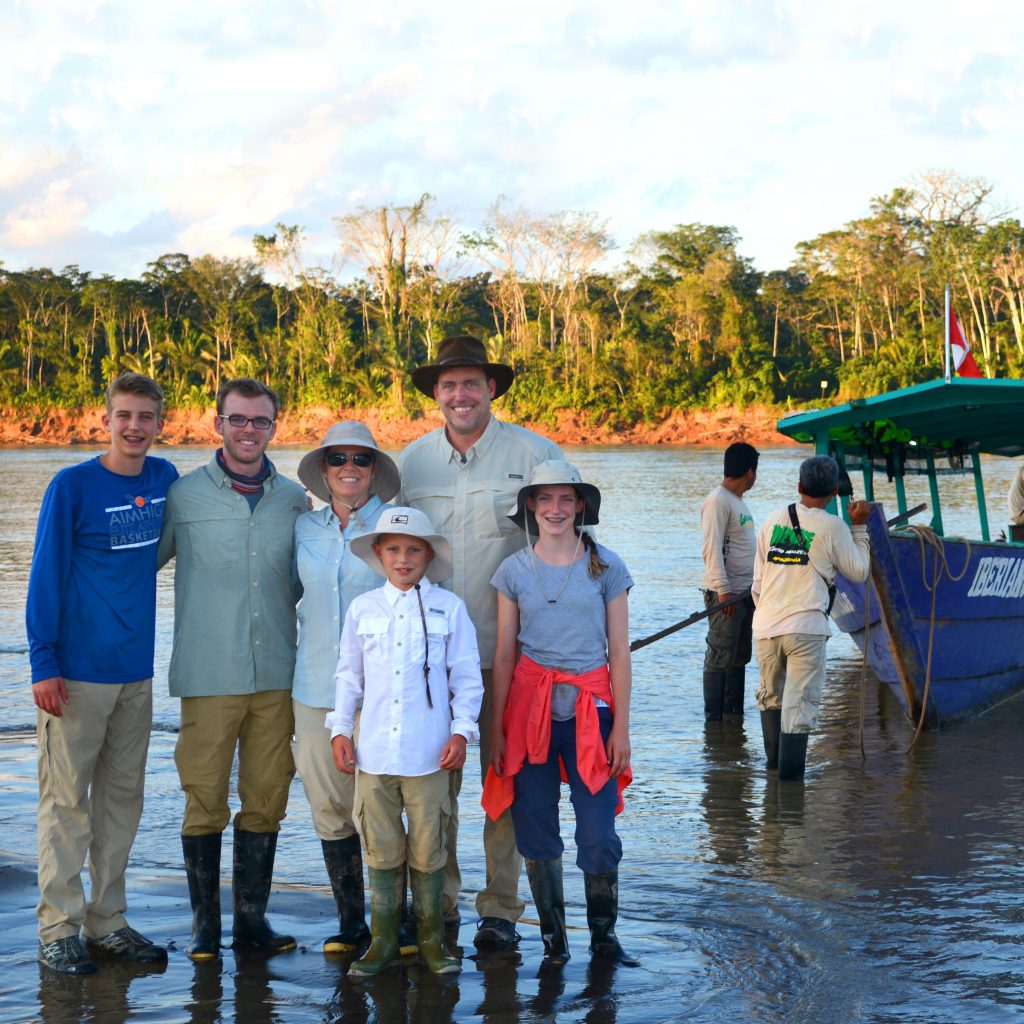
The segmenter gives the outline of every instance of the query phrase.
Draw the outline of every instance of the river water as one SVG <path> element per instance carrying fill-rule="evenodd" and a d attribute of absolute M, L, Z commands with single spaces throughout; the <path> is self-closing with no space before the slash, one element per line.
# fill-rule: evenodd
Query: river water
<path fill-rule="evenodd" d="M 925 737 L 908 753 L 912 732 L 890 693 L 868 674 L 852 641 L 838 633 L 832 641 L 821 725 L 811 741 L 806 784 L 781 784 L 766 777 L 750 667 L 744 720 L 704 728 L 701 693 L 704 626 L 697 624 L 634 655 L 633 782 L 619 827 L 624 842 L 619 935 L 642 967 L 605 971 L 590 967 L 580 874 L 575 867 L 567 817 L 566 892 L 574 958 L 560 975 L 538 972 L 540 945 L 529 897 L 519 953 L 477 958 L 472 946 L 474 888 L 483 878 L 479 784 L 467 771 L 463 800 L 463 975 L 442 983 L 410 967 L 367 985 L 349 986 L 341 964 L 317 952 L 330 926 L 323 865 L 300 786 L 296 785 L 280 842 L 270 918 L 294 931 L 303 949 L 269 960 L 240 960 L 226 949 L 223 962 L 202 971 L 183 956 L 190 926 L 178 838 L 182 801 L 173 762 L 177 709 L 165 687 L 172 624 L 171 575 L 160 578 L 155 721 L 144 816 L 132 859 L 129 913 L 136 927 L 173 946 L 166 971 L 153 973 L 107 968 L 92 979 L 53 980 L 36 969 L 31 885 L 8 908 L 0 935 L 0 1018 L 6 1021 L 463 1021 L 658 1022 L 662 1021 L 919 1022 L 1018 1020 L 1024 1008 L 1024 790 L 1021 767 L 1024 700 L 1013 700 L 980 719 Z M 722 475 L 719 449 L 578 449 L 569 455 L 603 492 L 601 540 L 623 556 L 637 583 L 631 599 L 631 636 L 641 638 L 701 608 L 699 502 Z M 54 470 L 96 453 L 72 448 L 0 451 L 0 814 L 2 861 L 27 880 L 35 854 L 33 709 L 28 688 L 23 602 L 39 499 Z M 795 497 L 796 471 L 805 450 L 781 449 L 764 452 L 757 486 L 746 498 L 757 520 Z M 942 485 L 946 533 L 978 534 L 972 480 L 945 477 Z M 985 465 L 991 523 L 998 533 L 1014 464 L 994 459 Z M 206 461 L 205 450 L 163 448 L 182 473 Z M 274 460 L 293 476 L 301 451 L 277 450 Z M 908 486 L 909 503 L 929 500 L 919 479 Z M 895 514 L 892 490 L 880 485 L 875 495 Z"/>

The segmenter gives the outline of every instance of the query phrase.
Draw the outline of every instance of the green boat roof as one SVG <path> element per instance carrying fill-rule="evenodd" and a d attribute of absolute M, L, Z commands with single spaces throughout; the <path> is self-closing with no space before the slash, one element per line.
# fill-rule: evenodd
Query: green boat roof
<path fill-rule="evenodd" d="M 958 449 L 1013 457 L 1024 454 L 1024 380 L 954 378 L 950 381 L 938 380 L 820 410 L 789 414 L 777 422 L 778 431 L 802 443 L 820 443 L 825 433 L 831 443 L 840 445 L 846 454 L 882 454 L 895 447 L 910 446 L 921 454 L 930 451 L 941 455 Z"/>

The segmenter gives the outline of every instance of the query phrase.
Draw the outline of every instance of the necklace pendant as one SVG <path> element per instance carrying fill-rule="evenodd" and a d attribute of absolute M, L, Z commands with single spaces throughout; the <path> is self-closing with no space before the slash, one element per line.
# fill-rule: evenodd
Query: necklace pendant
<path fill-rule="evenodd" d="M 557 598 L 555 599 L 548 599 L 548 603 L 550 604 L 554 604 L 557 602 Z"/>

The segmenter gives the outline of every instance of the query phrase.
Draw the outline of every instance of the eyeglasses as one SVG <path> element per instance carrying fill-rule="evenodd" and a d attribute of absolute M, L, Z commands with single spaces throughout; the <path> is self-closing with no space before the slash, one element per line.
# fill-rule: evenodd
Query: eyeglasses
<path fill-rule="evenodd" d="M 324 456 L 325 463 L 332 467 L 341 467 L 346 465 L 350 460 L 356 467 L 365 468 L 371 466 L 375 460 L 375 455 L 372 453 L 329 453 Z"/>
<path fill-rule="evenodd" d="M 263 431 L 268 430 L 273 426 L 275 420 L 262 416 L 250 418 L 240 414 L 232 414 L 228 415 L 218 414 L 222 421 L 226 420 L 232 427 L 239 428 L 244 428 L 251 424 L 255 429 Z"/>

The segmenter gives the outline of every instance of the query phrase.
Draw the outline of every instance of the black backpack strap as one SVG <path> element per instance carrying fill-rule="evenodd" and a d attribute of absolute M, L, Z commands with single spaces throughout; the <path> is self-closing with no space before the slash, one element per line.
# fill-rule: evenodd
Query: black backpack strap
<path fill-rule="evenodd" d="M 788 505 L 788 511 L 793 527 L 795 533 L 799 542 L 804 549 L 809 555 L 809 547 L 806 542 L 802 531 L 796 511 L 796 506 L 795 503 Z M 828 606 L 825 612 L 827 617 L 833 608 L 837 593 L 837 588 L 835 584 L 826 582 L 829 598 Z"/>

